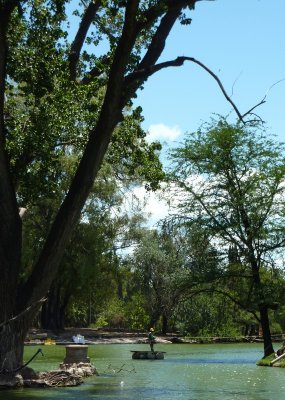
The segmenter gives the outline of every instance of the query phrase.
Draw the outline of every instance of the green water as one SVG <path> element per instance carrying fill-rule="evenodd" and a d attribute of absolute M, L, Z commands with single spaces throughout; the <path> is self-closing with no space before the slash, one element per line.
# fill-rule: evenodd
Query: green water
<path fill-rule="evenodd" d="M 157 345 L 156 350 L 167 352 L 164 360 L 132 360 L 130 350 L 148 350 L 147 346 L 143 345 L 99 345 L 89 346 L 89 354 L 100 375 L 87 379 L 83 385 L 74 388 L 42 389 L 28 389 L 0 392 L 0 399 L 11 400 L 19 399 L 24 400 L 30 399 L 49 400 L 85 400 L 89 399 L 112 400 L 234 400 L 279 400 L 284 397 L 285 385 L 285 369 L 262 367 L 255 366 L 256 361 L 262 357 L 262 345 L 257 344 L 197 345 Z M 44 358 L 40 354 L 31 366 L 35 369 L 44 370 L 57 368 L 58 364 L 63 360 L 65 353 L 65 346 L 43 346 Z M 26 352 L 27 359 L 34 354 L 38 347 L 27 347 Z"/>

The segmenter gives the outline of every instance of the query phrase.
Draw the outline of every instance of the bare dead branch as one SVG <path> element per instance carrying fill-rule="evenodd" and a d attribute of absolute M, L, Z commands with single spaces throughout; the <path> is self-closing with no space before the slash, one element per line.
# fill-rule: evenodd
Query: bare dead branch
<path fill-rule="evenodd" d="M 248 115 L 254 115 L 262 121 L 260 122 L 264 122 L 258 115 L 252 112 L 253 110 L 266 102 L 266 99 L 268 94 L 273 87 L 278 84 L 284 81 L 285 81 L 285 78 L 281 79 L 270 86 L 262 100 L 257 104 L 245 113 L 243 114 L 243 118 Z M 249 122 L 248 120 L 247 122 Z"/>
<path fill-rule="evenodd" d="M 236 79 L 234 81 L 232 87 L 231 94 L 231 98 L 233 96 L 234 92 L 234 87 L 238 80 L 241 74 L 241 72 Z"/>
<path fill-rule="evenodd" d="M 252 108 L 242 115 L 242 119 L 243 118 L 248 115 L 254 115 L 258 117 L 259 118 L 256 114 L 252 113 L 252 111 L 258 107 L 266 102 L 265 97 L 262 100 L 254 106 Z"/>
<path fill-rule="evenodd" d="M 225 90 L 223 85 L 217 75 L 204 64 L 201 62 L 192 57 L 186 57 L 182 56 L 184 57 L 178 57 L 174 60 L 158 64 L 148 68 L 148 74 L 146 71 L 137 71 L 137 74 L 143 76 L 144 72 L 149 76 L 155 72 L 156 72 L 164 68 L 166 68 L 172 66 L 179 66 L 183 65 L 185 61 L 190 61 L 200 66 L 205 70 L 215 79 L 219 86 L 223 94 L 227 101 L 231 104 L 235 111 L 238 116 L 239 120 L 243 122 L 243 115 L 242 115 L 237 107 Z M 131 77 L 135 79 L 135 76 Z"/>
<path fill-rule="evenodd" d="M 16 321 L 20 319 L 26 314 L 30 311 L 35 308 L 41 303 L 45 302 L 47 299 L 48 298 L 44 297 L 27 307 L 21 312 L 15 316 L 5 321 L 0 324 L 0 328 L 2 328 L 7 325 L 11 324 L 11 323 Z"/>
<path fill-rule="evenodd" d="M 252 112 L 255 109 L 266 102 L 266 94 L 260 102 L 255 105 L 250 109 L 243 114 L 241 113 L 236 105 L 226 91 L 221 81 L 217 75 L 210 69 L 206 65 L 192 57 L 181 56 L 176 58 L 176 59 L 153 65 L 148 66 L 129 74 L 125 79 L 126 83 L 137 80 L 146 80 L 148 77 L 162 69 L 170 67 L 177 67 L 183 65 L 185 61 L 189 61 L 195 63 L 201 67 L 213 77 L 218 84 L 223 94 L 226 99 L 232 106 L 237 115 L 239 120 L 244 123 L 255 122 L 257 120 L 245 121 L 244 118 L 249 115 L 254 115 L 262 122 L 264 122 L 260 117 Z M 268 91 L 274 86 L 285 79 L 282 79 L 271 86 Z"/>
<path fill-rule="evenodd" d="M 285 78 L 283 78 L 279 80 L 270 86 L 264 97 L 265 99 L 267 96 L 267 95 L 273 87 L 282 82 L 285 81 Z"/>

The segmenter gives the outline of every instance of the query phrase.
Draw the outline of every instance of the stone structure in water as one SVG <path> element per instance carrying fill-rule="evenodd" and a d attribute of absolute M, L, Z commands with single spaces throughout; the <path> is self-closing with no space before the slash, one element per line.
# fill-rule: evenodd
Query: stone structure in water
<path fill-rule="evenodd" d="M 90 359 L 88 356 L 88 345 L 83 345 L 77 344 L 79 345 L 66 345 L 66 356 L 64 360 L 60 365 L 60 369 L 69 373 L 77 375 L 81 377 L 86 377 L 98 374 L 95 366 L 90 363 Z"/>

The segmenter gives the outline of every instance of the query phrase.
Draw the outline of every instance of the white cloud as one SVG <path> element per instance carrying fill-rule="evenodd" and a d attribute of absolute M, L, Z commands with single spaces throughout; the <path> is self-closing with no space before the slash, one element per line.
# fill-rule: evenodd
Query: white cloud
<path fill-rule="evenodd" d="M 170 127 L 161 123 L 159 124 L 150 125 L 150 126 L 148 130 L 148 134 L 146 138 L 148 142 L 151 142 L 157 140 L 162 140 L 173 141 L 177 139 L 181 133 L 180 127 L 176 126 Z"/>
<path fill-rule="evenodd" d="M 143 211 L 147 217 L 147 225 L 152 226 L 156 224 L 160 220 L 167 216 L 169 208 L 165 200 L 161 197 L 160 191 L 154 192 L 149 192 L 142 186 L 138 186 L 140 187 L 136 187 L 130 192 L 125 200 L 125 206 L 130 209 L 137 203 L 141 204 Z"/>
<path fill-rule="evenodd" d="M 150 215 L 149 222 L 150 224 L 154 224 L 158 222 L 160 220 L 166 217 L 169 211 L 168 204 L 167 206 L 166 202 L 159 193 L 160 192 L 154 193 L 152 192 L 147 194 L 147 203 L 145 208 L 146 212 Z"/>

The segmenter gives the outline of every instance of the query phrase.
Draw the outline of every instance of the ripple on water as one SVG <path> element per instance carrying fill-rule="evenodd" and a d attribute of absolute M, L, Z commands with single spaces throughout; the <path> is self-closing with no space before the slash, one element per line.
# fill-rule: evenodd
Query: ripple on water
<path fill-rule="evenodd" d="M 6 392 L 4 397 L 0 395 L 0 400 L 89 400 L 93 399 L 104 400 L 270 400 L 282 400 L 284 392 L 284 370 L 273 368 L 262 368 L 255 365 L 256 360 L 262 357 L 262 345 L 252 345 L 248 344 L 236 345 L 158 345 L 159 350 L 167 352 L 165 360 L 132 360 L 130 352 L 134 345 L 97 345 L 89 349 L 91 358 L 98 370 L 102 375 L 88 379 L 81 387 L 66 389 L 30 390 Z M 54 349 L 45 349 L 46 370 L 58 362 L 53 353 Z M 123 364 L 125 366 L 121 372 L 117 372 Z M 62 361 L 62 355 L 58 355 L 58 360 Z M 40 358 L 38 363 L 42 362 Z"/>

